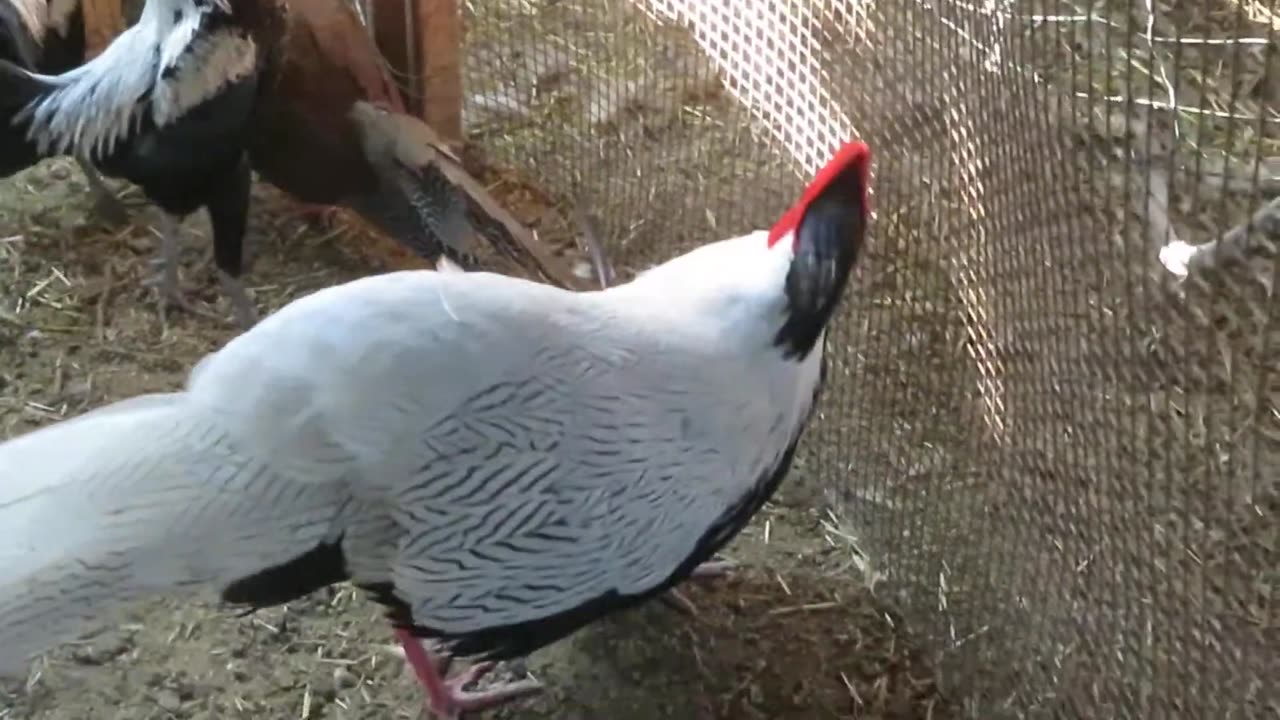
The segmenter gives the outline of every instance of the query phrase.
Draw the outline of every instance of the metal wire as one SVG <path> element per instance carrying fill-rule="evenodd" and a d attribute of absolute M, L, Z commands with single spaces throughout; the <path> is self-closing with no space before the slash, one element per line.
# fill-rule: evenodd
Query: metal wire
<path fill-rule="evenodd" d="M 1280 146 L 1280 69 L 1277 4 L 1231 0 L 472 0 L 465 5 L 468 137 L 497 162 L 520 170 L 569 206 L 589 207 L 622 275 L 706 241 L 766 225 L 841 139 L 860 135 L 877 148 L 874 245 L 832 343 L 833 382 L 802 458 L 824 481 L 842 524 L 941 663 L 943 673 L 976 716 L 1159 717 L 1275 717 L 1280 711 L 1278 473 L 1280 434 L 1276 221 L 1232 234 L 1233 253 L 1193 250 L 1223 236 L 1275 197 Z"/>

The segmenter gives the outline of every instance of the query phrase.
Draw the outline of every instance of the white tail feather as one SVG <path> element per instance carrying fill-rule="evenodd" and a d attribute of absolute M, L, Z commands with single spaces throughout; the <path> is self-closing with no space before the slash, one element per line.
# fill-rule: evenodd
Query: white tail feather
<path fill-rule="evenodd" d="M 0 677 L 25 675 L 28 660 L 90 629 L 123 604 L 151 596 L 222 590 L 228 582 L 283 562 L 329 538 L 342 490 L 329 484 L 293 488 L 261 462 L 241 454 L 213 416 L 195 409 L 186 393 L 139 396 L 0 444 Z M 289 499 L 282 507 L 270 502 L 284 490 Z"/>
<path fill-rule="evenodd" d="M 459 265 L 444 255 L 440 255 L 436 263 L 436 270 L 443 273 L 458 272 L 460 273 L 465 271 Z"/>

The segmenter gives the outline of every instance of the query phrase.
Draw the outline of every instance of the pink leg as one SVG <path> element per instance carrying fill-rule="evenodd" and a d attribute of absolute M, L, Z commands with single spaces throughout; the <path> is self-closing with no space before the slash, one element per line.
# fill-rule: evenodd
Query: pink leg
<path fill-rule="evenodd" d="M 406 630 L 397 629 L 395 633 L 404 650 L 406 658 L 427 695 L 429 712 L 442 720 L 458 720 L 463 712 L 487 709 L 518 698 L 532 695 L 541 691 L 543 686 L 537 681 L 532 679 L 498 685 L 484 691 L 465 691 L 466 686 L 482 678 L 494 668 L 496 664 L 489 662 L 479 663 L 451 678 L 443 679 L 437 662 L 419 640 Z M 446 668 L 450 659 L 446 658 Z"/>
<path fill-rule="evenodd" d="M 691 617 L 697 617 L 697 607 L 676 588 L 673 588 L 659 598 L 663 602 L 676 611 Z M 690 579 L 708 579 L 726 576 L 729 570 L 733 568 L 733 563 L 725 561 L 704 562 L 696 567 L 690 575 Z"/>

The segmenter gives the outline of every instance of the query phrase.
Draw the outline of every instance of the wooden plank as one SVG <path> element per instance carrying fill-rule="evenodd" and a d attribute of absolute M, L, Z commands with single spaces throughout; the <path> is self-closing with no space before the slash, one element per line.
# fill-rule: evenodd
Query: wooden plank
<path fill-rule="evenodd" d="M 460 150 L 463 138 L 462 125 L 462 80 L 461 76 L 462 42 L 462 21 L 458 0 L 416 0 L 418 15 L 416 48 L 422 99 L 421 117 L 441 135 L 455 152 Z"/>
<path fill-rule="evenodd" d="M 412 59 L 411 43 L 417 40 L 417 6 L 408 0 L 370 0 L 375 43 L 388 66 L 393 80 L 398 88 L 407 111 L 417 116 L 422 117 L 421 83 L 417 81 L 416 64 Z"/>
<path fill-rule="evenodd" d="M 91 59 L 101 53 L 111 41 L 127 27 L 124 16 L 123 0 L 83 0 L 85 48 L 87 59 Z"/>

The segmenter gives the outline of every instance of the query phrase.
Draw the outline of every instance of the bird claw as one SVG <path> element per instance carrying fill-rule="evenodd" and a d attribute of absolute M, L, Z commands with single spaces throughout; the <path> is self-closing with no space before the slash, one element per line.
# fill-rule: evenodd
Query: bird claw
<path fill-rule="evenodd" d="M 720 578 L 728 575 L 730 571 L 736 567 L 736 564 L 730 561 L 709 561 L 700 564 L 694 568 L 689 578 L 702 579 Z"/>
<path fill-rule="evenodd" d="M 91 193 L 94 197 L 93 210 L 95 214 L 109 225 L 118 226 L 128 223 L 129 219 L 129 214 L 124 204 L 106 184 L 98 171 L 84 158 L 77 157 L 76 161 L 83 173 Z"/>
<path fill-rule="evenodd" d="M 93 204 L 93 213 L 110 226 L 123 226 L 129 222 L 130 217 L 125 205 L 116 196 L 104 191 L 97 194 Z"/>
<path fill-rule="evenodd" d="M 296 211 L 297 217 L 308 224 L 321 228 L 327 229 L 339 226 L 342 216 L 342 209 L 336 206 L 305 203 L 295 203 L 297 207 Z"/>
<path fill-rule="evenodd" d="M 212 319 L 218 319 L 217 315 L 196 305 L 184 295 L 176 280 L 169 277 L 167 272 L 163 271 L 152 277 L 144 279 L 141 285 L 154 289 L 157 295 L 158 310 L 163 331 L 168 331 L 168 308 L 176 308 L 197 316 Z"/>
<path fill-rule="evenodd" d="M 672 588 L 665 593 L 659 596 L 659 600 L 672 609 L 681 614 L 693 618 L 697 618 L 698 614 L 696 605 L 685 596 L 677 588 Z"/>
<path fill-rule="evenodd" d="M 241 281 L 219 270 L 218 275 L 224 293 L 230 302 L 236 321 L 242 329 L 247 330 L 255 325 L 258 318 L 256 309 L 253 303 L 249 298 L 246 288 Z"/>
<path fill-rule="evenodd" d="M 696 566 L 688 578 L 702 580 L 725 577 L 736 565 L 729 561 L 709 561 Z M 694 618 L 698 616 L 697 606 L 676 588 L 672 588 L 658 598 L 672 609 L 684 615 Z"/>
<path fill-rule="evenodd" d="M 481 679 L 493 670 L 497 665 L 492 662 L 480 662 L 455 676 L 443 681 L 446 698 L 443 708 L 428 707 L 442 720 L 459 720 L 464 713 L 485 710 L 518 699 L 531 696 L 542 692 L 544 688 L 540 682 L 532 678 L 495 685 L 485 690 L 469 691 L 463 688 Z"/>
<path fill-rule="evenodd" d="M 479 680 L 493 670 L 496 664 L 492 662 L 480 662 L 451 678 L 444 677 L 453 661 L 452 653 L 430 648 L 408 630 L 397 629 L 396 634 L 404 651 L 406 660 L 426 693 L 428 715 L 444 720 L 459 720 L 463 713 L 491 708 L 519 698 L 539 693 L 543 690 L 542 683 L 530 678 L 520 681 L 496 684 L 483 691 L 466 691 L 465 687 Z"/>

